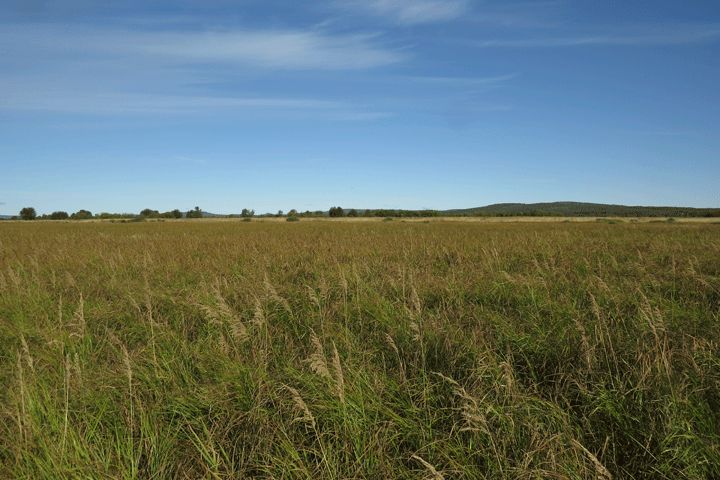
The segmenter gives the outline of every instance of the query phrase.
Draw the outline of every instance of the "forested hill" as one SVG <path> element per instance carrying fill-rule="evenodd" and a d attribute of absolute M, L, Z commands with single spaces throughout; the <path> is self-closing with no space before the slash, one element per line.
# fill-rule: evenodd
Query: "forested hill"
<path fill-rule="evenodd" d="M 656 206 L 634 206 L 577 202 L 552 202 L 550 203 L 533 203 L 529 204 L 517 203 L 502 203 L 473 208 L 448 210 L 439 212 L 443 215 L 476 216 L 608 216 L 631 217 L 709 217 L 720 216 L 720 208 L 703 208 Z"/>

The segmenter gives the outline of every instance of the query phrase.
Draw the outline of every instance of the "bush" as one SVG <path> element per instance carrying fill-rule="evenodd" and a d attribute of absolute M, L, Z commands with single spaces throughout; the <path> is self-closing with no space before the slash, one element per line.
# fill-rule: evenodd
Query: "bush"
<path fill-rule="evenodd" d="M 299 217 L 295 216 L 288 216 L 286 219 L 286 221 L 291 222 L 296 222 L 300 221 Z"/>

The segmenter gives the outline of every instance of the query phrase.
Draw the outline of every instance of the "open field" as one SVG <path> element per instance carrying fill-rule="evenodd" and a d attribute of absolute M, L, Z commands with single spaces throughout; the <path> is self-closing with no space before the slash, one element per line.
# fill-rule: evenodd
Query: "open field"
<path fill-rule="evenodd" d="M 0 478 L 569 478 L 720 478 L 720 225 L 710 222 L 674 223 L 528 222 L 448 221 L 324 222 L 303 220 L 297 223 L 268 221 L 66 222 L 0 222 Z"/>
<path fill-rule="evenodd" d="M 482 216 L 453 216 L 419 217 L 346 217 L 337 218 L 321 217 L 301 217 L 299 221 L 308 222 L 381 222 L 390 220 L 403 223 L 427 223 L 450 222 L 477 223 L 679 223 L 720 224 L 720 218 L 716 217 L 611 217 L 607 216 L 599 217 L 567 216 L 563 217 L 543 216 L 506 216 L 502 217 Z M 246 219 L 235 217 L 208 217 L 199 219 L 192 219 L 191 222 L 241 222 Z M 128 223 L 136 221 L 132 218 L 106 219 L 92 218 L 94 219 L 80 220 L 84 223 L 98 222 L 109 223 Z M 253 222 L 287 222 L 287 217 L 258 217 L 249 219 Z M 187 219 L 150 218 L 141 220 L 148 222 L 187 222 Z M 61 223 L 76 222 L 76 220 L 51 220 L 55 223 Z M 5 224 L 24 222 L 23 220 L 3 220 Z"/>

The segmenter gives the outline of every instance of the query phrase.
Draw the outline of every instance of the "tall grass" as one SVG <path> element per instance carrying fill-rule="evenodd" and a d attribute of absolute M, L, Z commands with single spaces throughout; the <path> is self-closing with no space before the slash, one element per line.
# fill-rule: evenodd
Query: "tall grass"
<path fill-rule="evenodd" d="M 715 225 L 663 224 L 314 222 L 286 223 L 170 222 L 126 224 L 0 224 L 0 477 L 5 478 L 629 478 L 720 478 L 720 229 Z"/>

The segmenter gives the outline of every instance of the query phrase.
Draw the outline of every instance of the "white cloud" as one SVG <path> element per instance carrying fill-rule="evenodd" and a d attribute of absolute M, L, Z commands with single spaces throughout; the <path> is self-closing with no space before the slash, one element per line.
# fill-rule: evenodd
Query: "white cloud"
<path fill-rule="evenodd" d="M 387 17 L 402 24 L 417 24 L 452 20 L 462 15 L 467 10 L 467 3 L 463 0 L 341 0 L 339 5 L 372 14 Z"/>
<path fill-rule="evenodd" d="M 483 77 L 453 77 L 431 76 L 421 76 L 407 77 L 408 79 L 413 81 L 436 85 L 446 85 L 470 87 L 485 87 L 496 86 L 504 83 L 516 77 L 516 74 L 508 74 L 504 75 Z"/>
<path fill-rule="evenodd" d="M 217 114 L 225 113 L 236 115 L 275 115 L 318 118 L 342 121 L 369 121 L 382 119 L 392 116 L 389 112 L 377 111 L 348 103 L 309 98 L 207 96 L 182 95 L 166 95 L 123 93 L 80 93 L 68 91 L 43 92 L 14 92 L 9 92 L 0 99 L 0 110 L 33 111 L 88 115 L 192 115 L 208 113 Z"/>
<path fill-rule="evenodd" d="M 195 113 L 207 110 L 219 110 L 234 111 L 256 109 L 289 110 L 339 110 L 351 108 L 345 103 L 303 98 L 244 97 L 195 96 L 191 95 L 163 95 L 124 93 L 81 93 L 68 91 L 40 92 L 26 92 L 4 95 L 0 100 L 0 109 L 19 110 L 39 110 L 72 113 L 94 114 L 98 113 L 111 114 L 170 114 Z"/>
<path fill-rule="evenodd" d="M 270 80 L 268 89 L 256 81 L 260 78 L 269 78 L 267 71 L 320 71 L 369 69 L 387 65 L 404 60 L 405 54 L 379 45 L 379 37 L 368 35 L 332 35 L 311 31 L 289 30 L 177 31 L 143 31 L 114 28 L 28 24 L 0 27 L 0 110 L 18 110 L 81 114 L 120 115 L 144 114 L 179 114 L 208 112 L 281 113 L 297 116 L 311 115 L 342 120 L 369 120 L 386 117 L 389 113 L 360 105 L 317 98 L 315 92 L 306 97 L 295 88 L 279 90 Z M 223 85 L 230 85 L 251 76 L 252 89 L 241 89 L 237 83 L 228 91 Z M 279 73 L 286 82 L 288 73 Z"/>
<path fill-rule="evenodd" d="M 4 44 L 6 52 L 27 51 L 53 52 L 70 55 L 95 55 L 107 58 L 122 56 L 149 59 L 174 64 L 208 62 L 235 66 L 295 69 L 349 70 L 375 68 L 399 62 L 405 59 L 406 55 L 396 49 L 388 49 L 378 44 L 374 35 L 330 35 L 313 31 L 289 30 L 173 31 L 147 31 L 93 28 L 76 26 L 62 27 L 35 24 L 0 28 L 0 44 Z"/>

